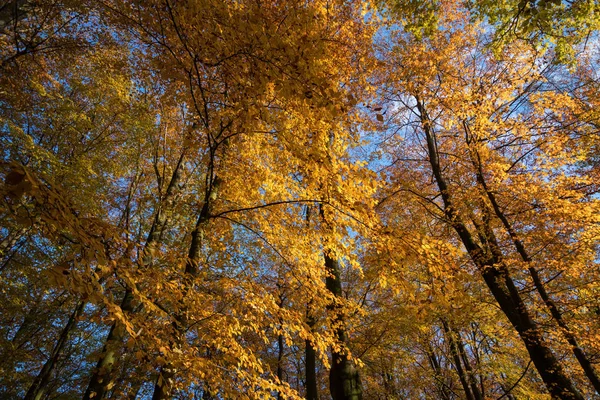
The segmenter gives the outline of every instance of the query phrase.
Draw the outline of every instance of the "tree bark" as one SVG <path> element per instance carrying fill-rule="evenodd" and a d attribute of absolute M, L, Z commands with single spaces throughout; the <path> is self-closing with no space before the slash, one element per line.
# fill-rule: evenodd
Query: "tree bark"
<path fill-rule="evenodd" d="M 452 398 L 447 385 L 444 381 L 444 376 L 440 364 L 434 351 L 430 343 L 428 341 L 427 346 L 427 356 L 434 373 L 435 380 L 437 384 L 439 393 L 441 399 L 448 400 Z"/>
<path fill-rule="evenodd" d="M 359 371 L 354 364 L 349 358 L 347 353 L 344 349 L 348 342 L 348 340 L 343 313 L 340 309 L 338 302 L 343 300 L 340 265 L 331 249 L 325 248 L 324 253 L 325 268 L 327 272 L 326 282 L 326 288 L 333 296 L 333 302 L 327 307 L 332 316 L 332 320 L 335 332 L 335 336 L 342 349 L 341 351 L 332 350 L 331 367 L 329 376 L 330 392 L 333 400 L 362 400 L 362 389 Z M 319 208 L 319 214 L 324 225 L 328 224 L 326 220 L 322 203 Z"/>
<path fill-rule="evenodd" d="M 23 400 L 40 400 L 45 393 L 44 392 L 53 370 L 60 355 L 68 339 L 69 334 L 75 325 L 79 316 L 83 310 L 85 303 L 80 301 L 77 305 L 74 311 L 69 318 L 58 339 L 51 353 L 49 358 L 45 363 L 27 392 Z"/>
<path fill-rule="evenodd" d="M 469 384 L 467 376 L 463 370 L 458 349 L 454 339 L 446 321 L 442 320 L 442 324 L 444 331 L 445 335 L 449 345 L 450 351 L 454 364 L 456 370 L 467 400 L 475 400 L 476 398 L 472 392 Z"/>
<path fill-rule="evenodd" d="M 486 284 L 503 312 L 507 317 L 519 335 L 550 394 L 555 398 L 583 400 L 583 397 L 566 375 L 560 363 L 545 342 L 537 325 L 532 319 L 527 308 L 504 263 L 500 249 L 494 238 L 489 236 L 491 232 L 486 232 L 485 236 L 489 238 L 489 251 L 486 251 L 476 243 L 454 205 L 450 196 L 448 185 L 443 177 L 432 127 L 424 106 L 420 99 L 416 98 L 421 123 L 426 137 L 429 160 L 433 174 L 442 198 L 445 216 L 458 235 L 470 257 L 481 273 Z"/>
<path fill-rule="evenodd" d="M 282 366 L 284 351 L 284 342 L 283 335 L 279 333 L 277 342 L 278 344 L 278 348 L 277 369 L 276 374 L 279 381 L 280 382 L 284 381 L 283 380 L 283 364 Z M 282 400 L 283 398 L 281 392 L 278 392 L 277 397 L 278 400 Z"/>
<path fill-rule="evenodd" d="M 493 193 L 489 190 L 484 178 L 481 168 L 481 163 L 478 163 L 478 180 L 490 202 L 495 215 L 502 223 L 509 235 L 515 248 L 523 261 L 528 264 L 528 271 L 532 279 L 537 292 L 554 319 L 560 327 L 563 334 L 567 341 L 571 346 L 573 353 L 578 361 L 588 379 L 598 394 L 600 394 L 600 379 L 596 373 L 592 364 L 581 347 L 579 345 L 575 336 L 564 319 L 558 307 L 548 293 L 540 277 L 538 272 L 532 264 L 532 260 L 518 236 L 516 232 L 502 211 Z"/>
<path fill-rule="evenodd" d="M 316 375 L 316 352 L 310 340 L 306 339 L 305 342 L 305 364 L 306 386 L 306 400 L 318 400 L 318 392 Z M 307 311 L 307 324 L 311 330 L 314 326 L 315 322 L 313 317 Z"/>
<path fill-rule="evenodd" d="M 458 366 L 462 363 L 464 366 L 464 371 L 461 367 L 457 367 L 457 371 L 461 377 L 460 379 L 463 386 L 467 385 L 470 389 L 470 393 L 466 397 L 472 396 L 473 399 L 478 400 L 483 400 L 484 398 L 481 391 L 478 386 L 470 363 L 467 357 L 459 332 L 452 328 L 445 319 L 442 319 L 442 325 L 448 341 L 455 364 Z"/>
<path fill-rule="evenodd" d="M 330 390 L 333 400 L 362 400 L 362 390 L 359 372 L 355 365 L 344 351 L 334 351 L 332 353 L 332 358 L 330 374 Z M 342 298 L 342 291 L 339 262 L 332 257 L 327 251 L 325 254 L 325 265 L 329 275 L 326 279 L 326 288 L 337 298 Z M 335 331 L 337 340 L 344 346 L 348 343 L 347 335 L 344 325 L 344 320 L 335 303 L 330 309 L 334 314 L 333 322 L 337 325 Z"/>
<path fill-rule="evenodd" d="M 455 329 L 450 328 L 450 331 L 455 335 L 457 347 L 465 368 L 473 394 L 476 400 L 482 400 L 485 398 L 483 384 L 480 390 L 477 380 L 466 353 L 463 342 L 461 338 L 460 332 L 453 330 Z"/>
<path fill-rule="evenodd" d="M 206 193 L 203 205 L 191 235 L 192 238 L 185 267 L 185 277 L 194 278 L 198 273 L 198 265 L 204 237 L 204 232 L 205 226 L 210 219 L 210 211 L 213 201 L 216 199 L 219 185 L 219 178 L 215 176 Z M 168 364 L 161 368 L 155 384 L 152 400 L 161 400 L 171 397 L 172 387 L 172 383 L 175 376 L 172 366 Z M 175 328 L 180 334 L 176 336 L 181 336 L 186 324 L 184 314 L 186 313 L 180 311 L 175 317 Z M 189 290 L 188 286 L 183 291 Z"/>
<path fill-rule="evenodd" d="M 4 238 L 0 241 L 0 259 L 2 260 L 0 268 L 1 273 L 8 264 L 8 262 L 13 255 L 16 249 L 22 245 L 18 243 L 20 242 L 22 243 L 21 239 L 25 236 L 30 228 L 24 227 L 19 229 L 13 233 L 11 232 Z"/>
<path fill-rule="evenodd" d="M 115 321 L 112 326 L 106 339 L 102 354 L 98 361 L 82 400 L 87 400 L 92 399 L 96 400 L 104 398 L 108 386 L 114 381 L 114 364 L 123 351 L 122 347 L 126 334 L 125 328 Z M 142 262 L 147 266 L 150 262 L 150 250 L 160 239 L 168 221 L 168 212 L 171 207 L 175 193 L 175 189 L 180 179 L 185 154 L 185 150 L 181 155 L 174 170 L 164 197 L 159 203 L 143 249 Z M 122 311 L 126 314 L 134 312 L 134 305 L 133 288 L 127 287 L 120 306 Z"/>

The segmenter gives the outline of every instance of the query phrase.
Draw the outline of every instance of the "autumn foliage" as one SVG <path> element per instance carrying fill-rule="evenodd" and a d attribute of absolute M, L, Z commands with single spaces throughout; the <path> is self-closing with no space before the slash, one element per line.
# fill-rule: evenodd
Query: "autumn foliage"
<path fill-rule="evenodd" d="M 586 399 L 600 396 L 600 133 L 597 20 L 593 2 L 515 1 L 313 1 L 129 0 L 125 1 L 13 0 L 0 5 L 0 371 L 1 399 L 265 399 Z"/>

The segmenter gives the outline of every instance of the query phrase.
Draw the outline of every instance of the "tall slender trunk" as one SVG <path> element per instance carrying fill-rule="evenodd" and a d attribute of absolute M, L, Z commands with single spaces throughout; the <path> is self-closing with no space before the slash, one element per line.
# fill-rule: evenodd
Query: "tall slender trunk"
<path fill-rule="evenodd" d="M 472 398 L 475 400 L 483 400 L 483 397 L 475 379 L 471 365 L 466 355 L 460 334 L 451 327 L 445 319 L 442 319 L 442 324 L 446 338 L 448 341 L 453 359 L 462 385 L 465 390 L 466 396 L 468 398 Z M 464 371 L 462 367 L 461 362 L 464 367 Z"/>
<path fill-rule="evenodd" d="M 4 255 L 7 252 L 13 248 L 16 244 L 27 232 L 31 228 L 27 227 L 23 227 L 14 232 L 15 233 L 10 233 L 4 238 L 0 241 L 0 256 Z"/>
<path fill-rule="evenodd" d="M 118 379 L 114 381 L 114 384 L 111 390 L 112 397 L 109 393 L 106 397 L 114 398 L 114 393 L 119 393 L 122 398 L 126 398 L 130 400 L 135 400 L 139 393 L 144 382 L 143 378 L 141 378 L 142 372 L 139 363 L 136 362 L 136 358 L 133 353 L 124 354 L 124 357 L 122 363 L 126 368 L 123 372 L 119 374 Z"/>
<path fill-rule="evenodd" d="M 28 340 L 20 341 L 27 332 L 31 326 L 37 316 L 35 313 L 32 312 L 25 315 L 22 323 L 20 324 L 11 341 L 13 347 L 12 348 L 17 350 L 23 346 Z"/>
<path fill-rule="evenodd" d="M 326 278 L 326 288 L 334 297 L 333 303 L 328 306 L 328 310 L 332 315 L 332 321 L 335 328 L 335 336 L 337 340 L 341 345 L 342 350 L 332 350 L 332 356 L 331 367 L 329 376 L 330 392 L 333 400 L 362 400 L 362 389 L 359 371 L 353 362 L 349 359 L 346 348 L 348 340 L 343 313 L 340 309 L 338 302 L 343 300 L 340 265 L 331 249 L 325 248 L 324 253 L 325 268 L 328 274 Z M 327 225 L 322 203 L 319 208 L 319 213 L 323 224 Z"/>
<path fill-rule="evenodd" d="M 14 255 L 18 248 L 22 246 L 23 241 L 20 240 L 26 235 L 28 230 L 32 228 L 27 227 L 23 227 L 14 232 L 9 233 L 5 238 L 0 241 L 0 273 L 8 266 L 9 262 Z"/>
<path fill-rule="evenodd" d="M 276 375 L 280 384 L 284 381 L 284 368 L 283 364 L 285 352 L 285 346 L 284 337 L 282 333 L 280 333 L 277 338 L 277 366 Z M 277 287 L 279 298 L 278 307 L 283 308 L 285 301 L 285 293 L 279 281 Z M 278 392 L 277 396 L 278 400 L 282 400 L 283 396 L 281 392 Z M 283 319 L 279 319 L 280 328 L 283 329 Z"/>
<path fill-rule="evenodd" d="M 455 335 L 457 347 L 462 361 L 465 368 L 474 397 L 478 400 L 482 400 L 486 397 L 484 395 L 484 391 L 483 382 L 481 385 L 481 390 L 478 383 L 472 367 L 468 357 L 467 356 L 462 339 L 460 333 L 452 328 L 450 328 L 451 332 Z"/>
<path fill-rule="evenodd" d="M 333 400 L 362 400 L 362 390 L 360 376 L 358 370 L 345 351 L 332 350 L 332 358 L 330 374 L 330 390 Z M 325 265 L 329 275 L 326 279 L 326 288 L 338 299 L 342 299 L 342 291 L 339 262 L 335 259 L 326 250 L 325 257 Z M 336 326 L 335 330 L 336 338 L 344 347 L 348 341 L 346 330 L 344 326 L 345 322 L 335 303 L 330 309 L 334 314 L 333 322 Z"/>
<path fill-rule="evenodd" d="M 143 382 L 144 381 L 140 380 L 133 385 L 132 384 L 132 389 L 129 394 L 128 399 L 131 400 L 136 400 L 141 389 Z"/>
<path fill-rule="evenodd" d="M 503 312 L 507 317 L 519 335 L 550 394 L 555 398 L 583 400 L 583 397 L 566 375 L 560 363 L 545 342 L 537 325 L 531 317 L 529 312 L 504 263 L 500 248 L 493 237 L 489 237 L 491 232 L 486 232 L 485 236 L 489 238 L 489 250 L 485 251 L 475 240 L 460 216 L 451 199 L 448 186 L 442 173 L 437 150 L 437 146 L 430 120 L 422 102 L 417 98 L 417 105 L 422 125 L 426 138 L 430 165 L 444 204 L 444 212 L 451 225 L 458 235 L 472 260 L 481 273 L 486 284 Z"/>
<path fill-rule="evenodd" d="M 66 325 L 61 332 L 57 341 L 49 357 L 36 377 L 23 400 L 40 400 L 45 393 L 44 392 L 53 370 L 60 355 L 68 339 L 70 333 L 76 323 L 79 316 L 83 310 L 85 303 L 80 301 L 77 305 L 74 311 L 69 318 Z"/>
<path fill-rule="evenodd" d="M 185 272 L 186 276 L 195 276 L 197 272 L 198 261 L 201 249 L 203 234 L 202 230 L 204 225 L 208 220 L 208 209 L 206 202 L 196 222 L 195 228 L 192 233 L 192 239 L 186 262 Z M 172 366 L 168 364 L 161 368 L 155 384 L 152 400 L 158 400 L 170 398 L 172 389 L 172 382 L 175 375 Z M 178 333 L 183 331 L 185 322 L 180 314 L 175 317 L 175 329 Z"/>
<path fill-rule="evenodd" d="M 554 319 L 560 327 L 562 332 L 584 372 L 586 376 L 598 394 L 600 394 L 600 379 L 596 373 L 592 364 L 581 347 L 579 345 L 575 336 L 563 317 L 558 307 L 548 293 L 537 270 L 532 264 L 532 260 L 523 243 L 510 223 L 508 219 L 502 211 L 493 193 L 488 187 L 481 169 L 481 161 L 476 164 L 477 172 L 477 179 L 489 200 L 495 215 L 502 223 L 509 235 L 517 252 L 521 258 L 528 266 L 528 271 L 532 279 L 537 292 Z"/>
<path fill-rule="evenodd" d="M 283 367 L 284 343 L 284 339 L 282 334 L 279 334 L 277 339 L 278 347 L 278 351 L 277 366 L 276 375 L 278 379 L 279 383 L 283 381 Z M 282 400 L 283 399 L 282 394 L 281 392 L 278 392 L 277 397 L 278 400 Z"/>
<path fill-rule="evenodd" d="M 306 388 L 306 400 L 318 400 L 318 394 L 316 374 L 316 351 L 310 340 L 306 339 L 305 342 L 305 366 Z M 307 325 L 312 330 L 315 324 L 315 320 L 307 309 Z"/>
<path fill-rule="evenodd" d="M 214 398 L 210 393 L 210 391 L 207 385 L 206 384 L 202 392 L 202 400 L 213 400 Z"/>
<path fill-rule="evenodd" d="M 444 381 L 444 375 L 441 368 L 439 361 L 430 343 L 428 341 L 427 346 L 427 356 L 431 366 L 434 372 L 434 377 L 438 387 L 438 391 L 441 399 L 447 400 L 452 399 L 447 385 Z"/>
<path fill-rule="evenodd" d="M 97 363 L 85 393 L 82 400 L 87 400 L 92 399 L 96 400 L 104 398 L 107 388 L 111 385 L 114 380 L 114 364 L 123 351 L 123 344 L 126 334 L 126 328 L 117 322 L 114 322 L 106 339 L 102 354 Z M 142 252 L 143 264 L 149 264 L 150 249 L 159 242 L 168 221 L 168 212 L 172 207 L 176 187 L 180 178 L 186 151 L 183 151 L 173 172 L 163 199 L 159 203 Z M 120 306 L 122 311 L 126 315 L 134 312 L 135 303 L 133 293 L 133 288 L 127 287 Z"/>
<path fill-rule="evenodd" d="M 219 185 L 219 179 L 215 176 L 209 186 L 199 215 L 191 235 L 191 242 L 186 261 L 185 270 L 185 277 L 192 279 L 198 275 L 198 267 L 204 236 L 204 230 L 206 225 L 210 219 L 210 211 L 213 201 L 216 199 Z M 152 400 L 161 400 L 171 397 L 172 388 L 172 384 L 175 374 L 172 366 L 167 363 L 160 371 L 155 384 Z M 175 330 L 179 333 L 176 341 L 183 340 L 182 334 L 186 324 L 185 317 L 185 310 L 180 310 L 175 317 Z M 184 292 L 188 291 L 191 287 L 185 287 Z"/>
<path fill-rule="evenodd" d="M 463 369 L 462 366 L 457 346 L 448 326 L 445 320 L 442 319 L 442 324 L 444 331 L 446 339 L 449 345 L 450 351 L 454 364 L 456 370 L 467 400 L 475 400 L 476 398 L 472 392 L 470 386 L 468 382 L 468 378 Z"/>

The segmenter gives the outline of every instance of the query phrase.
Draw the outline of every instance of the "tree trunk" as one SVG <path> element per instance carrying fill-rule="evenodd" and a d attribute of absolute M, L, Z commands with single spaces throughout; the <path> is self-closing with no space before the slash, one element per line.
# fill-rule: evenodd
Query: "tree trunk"
<path fill-rule="evenodd" d="M 316 352 L 310 340 L 306 339 L 305 342 L 305 364 L 306 386 L 306 400 L 318 400 L 318 394 L 316 374 Z M 307 311 L 307 324 L 311 330 L 314 326 L 315 322 L 313 317 Z"/>
<path fill-rule="evenodd" d="M 59 338 L 52 351 L 49 358 L 43 366 L 26 394 L 23 400 L 40 400 L 44 394 L 45 388 L 50 378 L 57 361 L 68 339 L 68 337 L 71 331 L 76 324 L 77 319 L 83 310 L 85 303 L 80 301 L 77 305 L 59 336 Z"/>
<path fill-rule="evenodd" d="M 343 301 L 340 266 L 331 249 L 325 248 L 324 253 L 325 268 L 327 272 L 326 282 L 326 288 L 333 296 L 333 302 L 328 307 L 329 312 L 332 313 L 332 321 L 335 328 L 335 336 L 338 342 L 341 346 L 341 351 L 332 349 L 331 367 L 329 376 L 330 392 L 333 400 L 362 400 L 362 389 L 359 371 L 354 364 L 348 357 L 346 348 L 348 341 L 343 313 L 340 309 L 339 301 Z M 323 225 L 327 224 L 322 203 L 319 208 L 319 212 Z"/>
<path fill-rule="evenodd" d="M 461 338 L 460 332 L 453 330 L 451 327 L 450 330 L 455 335 L 457 347 L 462 361 L 464 365 L 474 397 L 478 400 L 482 400 L 486 397 L 482 394 L 484 393 L 483 382 L 480 390 L 478 383 L 468 358 L 465 350 L 463 342 Z"/>
<path fill-rule="evenodd" d="M 442 324 L 445 334 L 447 340 L 449 345 L 450 351 L 454 364 L 456 370 L 467 400 L 474 400 L 476 399 L 468 383 L 468 379 L 462 367 L 462 366 L 457 346 L 450 330 L 446 322 L 447 321 L 442 320 Z"/>
<path fill-rule="evenodd" d="M 554 398 L 583 400 L 582 396 L 565 373 L 561 365 L 550 349 L 545 343 L 536 323 L 532 320 L 528 310 L 503 261 L 500 249 L 493 237 L 489 237 L 490 232 L 486 232 L 486 236 L 490 239 L 490 248 L 487 253 L 475 242 L 471 234 L 458 213 L 451 199 L 448 186 L 442 174 L 433 131 L 429 118 L 421 101 L 417 98 L 417 105 L 422 125 L 426 138 L 430 165 L 444 204 L 444 212 L 446 217 L 464 245 L 470 257 L 481 273 L 486 284 L 502 310 L 518 333 L 549 392 Z"/>
<path fill-rule="evenodd" d="M 446 320 L 442 319 L 442 325 L 450 346 L 455 363 L 458 365 L 462 362 L 464 366 L 464 372 L 461 367 L 459 374 L 464 375 L 461 379 L 461 384 L 465 385 L 467 383 L 470 388 L 470 395 L 476 400 L 483 400 L 483 396 L 478 386 L 470 363 L 467 357 L 461 337 L 459 332 L 458 332 L 450 326 Z"/>
<path fill-rule="evenodd" d="M 448 400 L 452 398 L 450 393 L 448 389 L 448 385 L 444 381 L 444 375 L 441 368 L 440 364 L 434 351 L 430 343 L 428 341 L 427 346 L 427 356 L 431 366 L 434 372 L 434 377 L 437 384 L 440 397 L 445 400 Z"/>
<path fill-rule="evenodd" d="M 198 219 L 194 230 L 192 233 L 192 238 L 185 269 L 185 274 L 193 276 L 197 275 L 198 261 L 202 244 L 203 233 L 202 232 L 203 226 L 208 220 L 208 203 L 205 203 Z M 172 390 L 172 382 L 175 375 L 172 366 L 169 364 L 161 368 L 155 384 L 152 400 L 158 400 L 170 398 Z M 176 331 L 182 332 L 184 328 L 185 322 L 181 316 L 177 315 L 174 322 Z"/>
<path fill-rule="evenodd" d="M 488 188 L 481 170 L 481 163 L 478 163 L 478 181 L 487 195 L 496 216 L 502 223 L 511 238 L 513 244 L 522 260 L 528 264 L 528 271 L 533 281 L 535 287 L 542 300 L 559 326 L 568 342 L 571 346 L 573 353 L 578 361 L 588 379 L 598 394 L 600 394 L 600 379 L 596 373 L 591 362 L 579 345 L 575 336 L 562 316 L 561 312 L 548 293 L 540 277 L 538 272 L 532 264 L 532 260 L 518 236 L 516 232 L 502 211 L 494 195 Z"/>
<path fill-rule="evenodd" d="M 204 229 L 210 218 L 210 210 L 213 202 L 217 196 L 219 181 L 218 177 L 215 176 L 205 196 L 204 202 L 199 215 L 194 229 L 191 235 L 192 238 L 185 267 L 185 276 L 193 279 L 198 273 L 198 265 L 204 237 Z M 155 384 L 152 400 L 159 400 L 171 398 L 172 386 L 172 382 L 175 376 L 172 366 L 169 364 L 161 368 Z M 175 328 L 180 334 L 178 336 L 182 338 L 186 323 L 184 310 L 180 310 L 175 317 Z M 190 289 L 187 287 L 183 290 L 186 292 Z"/>
<path fill-rule="evenodd" d="M 345 351 L 334 351 L 332 353 L 332 358 L 330 374 L 330 390 L 333 400 L 362 400 L 362 390 L 359 372 L 352 361 L 348 357 Z M 341 284 L 339 262 L 332 257 L 327 251 L 325 254 L 325 265 L 329 275 L 326 279 L 326 288 L 337 298 L 342 298 L 342 288 Z M 347 335 L 345 330 L 343 317 L 335 304 L 330 308 L 334 315 L 333 321 L 336 325 L 336 338 L 343 346 L 347 344 Z"/>
<path fill-rule="evenodd" d="M 279 333 L 277 342 L 278 344 L 278 350 L 277 369 L 276 374 L 278 379 L 280 383 L 283 381 L 283 366 L 282 364 L 283 360 L 284 348 L 284 344 L 283 335 Z M 283 398 L 281 392 L 278 392 L 277 397 L 278 400 L 282 400 Z"/>
<path fill-rule="evenodd" d="M 17 232 L 9 233 L 5 238 L 0 241 L 0 261 L 1 259 L 0 272 L 1 272 L 8 266 L 9 262 L 12 258 L 23 242 L 21 240 L 27 233 L 30 228 L 24 227 L 17 230 Z"/>
<path fill-rule="evenodd" d="M 114 322 L 106 339 L 102 354 L 93 373 L 85 393 L 82 400 L 87 400 L 92 399 L 96 400 L 104 398 L 107 389 L 114 379 L 114 365 L 117 358 L 121 356 L 123 343 L 126 335 L 126 329 L 117 322 Z M 157 206 L 158 208 L 148 234 L 143 251 L 142 262 L 147 266 L 150 262 L 150 250 L 160 239 L 168 221 L 168 211 L 172 206 L 175 189 L 179 181 L 185 155 L 185 150 L 181 155 L 171 177 L 169 184 L 164 197 Z M 121 309 L 125 315 L 134 312 L 134 301 L 132 288 L 127 287 L 121 303 Z"/>

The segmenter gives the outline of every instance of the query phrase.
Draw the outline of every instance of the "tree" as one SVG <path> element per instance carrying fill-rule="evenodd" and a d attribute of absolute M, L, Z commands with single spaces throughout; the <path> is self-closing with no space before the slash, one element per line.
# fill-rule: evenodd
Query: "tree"
<path fill-rule="evenodd" d="M 401 102 L 416 116 L 426 149 L 426 155 L 442 204 L 436 204 L 445 221 L 454 229 L 499 305 L 522 338 L 533 362 L 550 392 L 556 397 L 577 398 L 581 397 L 559 364 L 533 315 L 538 311 L 522 294 L 514 274 L 525 266 L 506 254 L 503 235 L 508 235 L 523 263 L 530 264 L 532 260 L 524 255 L 522 244 L 517 244 L 515 232 L 495 201 L 497 192 L 514 202 L 520 196 L 517 184 L 539 185 L 539 190 L 529 204 L 544 204 L 556 212 L 557 197 L 573 199 L 584 216 L 577 223 L 577 230 L 593 228 L 593 222 L 585 216 L 596 206 L 593 200 L 571 192 L 589 179 L 586 175 L 567 175 L 550 193 L 543 187 L 548 177 L 575 161 L 577 152 L 587 155 L 588 147 L 569 147 L 571 153 L 566 154 L 565 142 L 573 138 L 572 131 L 566 131 L 562 116 L 550 120 L 555 130 L 550 132 L 548 115 L 562 115 L 562 111 L 552 111 L 552 104 L 543 99 L 561 97 L 542 83 L 547 79 L 544 64 L 538 62 L 533 51 L 528 52 L 526 44 L 504 52 L 500 61 L 490 54 L 487 59 L 477 57 L 478 52 L 469 49 L 484 39 L 482 34 L 477 35 L 477 28 L 466 28 L 459 32 L 441 32 L 425 42 L 432 51 L 425 59 L 422 54 L 402 56 L 401 61 L 408 98 L 394 92 L 394 100 Z M 534 266 L 527 269 L 540 296 L 553 318 L 561 328 L 590 381 L 594 384 L 596 375 L 588 359 L 571 334 L 560 312 L 548 294 Z M 560 240 L 544 238 L 537 246 L 551 247 L 560 253 Z M 546 224 L 541 228 L 545 235 L 557 228 L 571 230 L 565 224 L 560 228 Z M 495 186 L 491 191 L 486 184 L 486 179 L 502 182 L 506 187 Z M 530 221 L 526 221 L 528 237 L 537 241 Z M 447 164 L 455 159 L 453 170 L 449 172 Z M 468 54 L 466 58 L 456 58 L 455 53 Z M 561 213 L 568 206 L 560 201 Z M 425 65 L 425 74 L 416 72 Z M 540 96 L 531 93 L 544 90 Z M 593 263 L 593 259 L 587 259 L 584 264 Z M 525 218 L 521 210 L 518 218 Z M 444 54 L 454 54 L 446 59 Z M 554 259 L 562 258 L 555 253 Z M 574 263 L 569 268 L 578 268 Z"/>
<path fill-rule="evenodd" d="M 341 1 L 258 1 L 173 0 L 78 2 L 62 1 L 10 1 L 0 7 L 0 276 L 0 355 L 0 396 L 11 398 L 249 398 L 307 399 L 469 398 L 589 398 L 597 389 L 598 313 L 598 145 L 596 56 L 584 40 L 596 27 L 591 3 L 472 4 L 457 2 L 375 2 Z M 548 22 L 564 11 L 556 27 Z"/>

